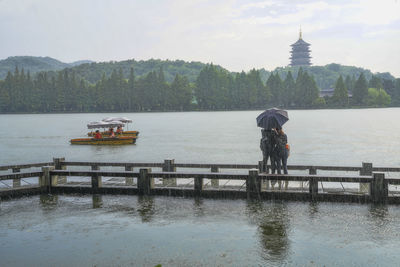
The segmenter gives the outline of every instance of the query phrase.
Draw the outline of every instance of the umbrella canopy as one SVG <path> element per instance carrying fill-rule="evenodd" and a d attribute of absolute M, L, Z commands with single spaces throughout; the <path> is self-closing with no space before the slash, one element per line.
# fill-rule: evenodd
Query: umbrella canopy
<path fill-rule="evenodd" d="M 102 121 L 107 122 L 115 121 L 119 121 L 125 123 L 131 123 L 132 121 L 132 120 L 126 117 L 108 117 L 103 119 L 102 120 Z"/>
<path fill-rule="evenodd" d="M 88 124 L 87 125 L 88 129 L 105 128 L 107 128 L 121 126 L 123 127 L 125 125 L 120 121 L 114 121 L 106 122 L 102 121 L 100 122 L 91 122 Z"/>
<path fill-rule="evenodd" d="M 257 126 L 260 127 L 267 129 L 276 128 L 281 128 L 283 124 L 287 122 L 289 120 L 287 111 L 276 108 L 272 108 L 266 110 L 258 116 L 256 120 L 257 122 Z"/>

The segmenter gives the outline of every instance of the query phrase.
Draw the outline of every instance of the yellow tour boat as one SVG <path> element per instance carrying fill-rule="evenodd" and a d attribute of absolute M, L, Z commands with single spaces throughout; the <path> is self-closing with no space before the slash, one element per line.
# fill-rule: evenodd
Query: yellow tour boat
<path fill-rule="evenodd" d="M 129 135 L 125 136 L 121 135 L 116 135 L 111 138 L 108 130 L 107 135 L 100 134 L 99 138 L 92 137 L 94 138 L 78 138 L 70 140 L 71 144 L 78 145 L 119 145 L 134 144 L 136 143 L 137 135 Z M 107 122 L 103 121 L 99 122 L 92 122 L 87 125 L 88 129 L 92 129 L 121 127 L 125 126 L 123 122 L 115 120 L 112 120 Z M 94 135 L 96 133 L 93 133 L 93 137 Z"/>
<path fill-rule="evenodd" d="M 91 138 L 82 138 L 72 139 L 70 140 L 71 144 L 78 145 L 118 145 L 135 144 L 136 140 L 136 137 L 128 136 L 123 136 L 119 137 L 111 138 L 113 137 L 107 137 L 99 139 Z"/>
<path fill-rule="evenodd" d="M 94 122 L 94 124 L 105 123 L 109 123 L 122 122 L 123 124 L 118 126 L 122 127 L 120 128 L 124 127 L 124 122 L 125 123 L 127 124 L 132 122 L 132 120 L 128 118 L 124 117 L 107 117 L 109 118 L 105 118 L 100 122 Z M 116 132 L 114 132 L 116 136 L 133 136 L 137 138 L 138 138 L 139 132 L 140 131 L 122 131 L 118 133 Z M 104 129 L 103 133 L 102 131 L 101 133 L 103 137 L 109 137 L 110 133 L 109 131 Z M 94 136 L 95 136 L 95 132 L 92 131 L 87 134 L 89 137 Z M 107 128 L 105 127 L 100 127 L 103 128 Z"/>

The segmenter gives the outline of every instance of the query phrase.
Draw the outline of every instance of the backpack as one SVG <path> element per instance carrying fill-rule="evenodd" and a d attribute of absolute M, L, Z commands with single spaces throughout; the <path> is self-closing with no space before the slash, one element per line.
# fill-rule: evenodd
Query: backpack
<path fill-rule="evenodd" d="M 285 148 L 287 151 L 288 158 L 290 155 L 290 145 L 287 143 L 286 142 Z"/>

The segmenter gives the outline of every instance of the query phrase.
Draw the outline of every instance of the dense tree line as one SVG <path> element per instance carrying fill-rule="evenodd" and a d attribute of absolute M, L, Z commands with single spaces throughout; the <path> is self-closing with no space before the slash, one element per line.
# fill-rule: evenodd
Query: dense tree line
<path fill-rule="evenodd" d="M 5 79 L 9 70 L 13 72 L 16 67 L 27 72 L 29 71 L 32 77 L 37 75 L 40 71 L 47 71 L 48 78 L 57 77 L 57 71 L 67 68 L 74 72 L 78 80 L 83 79 L 93 84 L 97 83 L 102 77 L 104 73 L 108 78 L 113 71 L 121 69 L 124 77 L 128 77 L 130 73 L 130 69 L 134 68 L 136 77 L 138 78 L 146 75 L 153 70 L 163 69 L 165 80 L 171 84 L 175 78 L 176 74 L 186 77 L 189 82 L 195 82 L 200 72 L 207 65 L 200 62 L 188 62 L 181 60 L 162 60 L 156 59 L 142 60 L 138 61 L 133 59 L 121 61 L 97 62 L 83 61 L 79 61 L 72 63 L 64 63 L 52 58 L 48 57 L 16 56 L 18 57 L 10 57 L 4 60 L 0 60 L 0 79 Z M 345 79 L 348 77 L 355 81 L 362 72 L 368 81 L 369 80 L 376 77 L 382 80 L 387 80 L 392 81 L 396 79 L 389 73 L 380 73 L 374 74 L 369 70 L 353 66 L 346 66 L 333 63 L 323 66 L 305 66 L 301 68 L 312 76 L 319 88 L 324 89 L 334 88 L 337 80 L 341 76 Z M 282 79 L 286 79 L 289 70 L 295 80 L 300 67 L 296 66 L 288 66 L 286 67 L 278 67 L 273 72 L 262 69 L 259 70 L 261 81 L 265 84 L 271 73 L 278 74 Z M 215 67 L 223 69 L 220 65 Z M 237 73 L 231 73 L 235 77 Z"/>
<path fill-rule="evenodd" d="M 40 72 L 33 79 L 30 73 L 16 68 L 13 73 L 9 72 L 4 80 L 0 82 L 0 112 L 4 113 L 23 112 L 120 112 L 143 111 L 212 110 L 253 109 L 274 106 L 286 108 L 309 108 L 367 106 L 384 106 L 400 104 L 400 79 L 392 80 L 373 76 L 368 82 L 362 73 L 357 79 L 346 75 L 345 79 L 341 76 L 337 79 L 334 93 L 332 97 L 321 98 L 314 78 L 306 70 L 299 68 L 295 76 L 289 71 L 283 80 L 278 73 L 271 73 L 264 84 L 259 71 L 254 69 L 247 73 L 244 72 L 233 74 L 213 64 L 204 66 L 194 82 L 190 83 L 187 77 L 176 74 L 172 82 L 166 81 L 164 70 L 160 67 L 157 71 L 152 71 L 137 78 L 133 67 L 126 76 L 121 68 L 113 70 L 110 75 L 103 74 L 101 78 L 95 83 L 91 83 L 79 77 L 74 69 L 66 69 L 56 72 L 52 76 L 47 72 Z"/>
<path fill-rule="evenodd" d="M 377 76 L 373 75 L 368 82 L 363 73 L 361 73 L 357 79 L 347 76 L 344 80 L 341 75 L 336 82 L 333 96 L 325 98 L 326 106 L 331 107 L 375 107 L 396 106 L 400 106 L 400 79 L 383 79 Z"/>

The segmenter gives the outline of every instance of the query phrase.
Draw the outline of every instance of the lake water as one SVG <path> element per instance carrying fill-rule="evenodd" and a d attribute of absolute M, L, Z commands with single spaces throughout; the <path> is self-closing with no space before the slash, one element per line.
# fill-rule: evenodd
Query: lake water
<path fill-rule="evenodd" d="M 100 266 L 119 265 L 152 266 L 159 264 L 166 266 L 224 266 L 271 266 L 282 265 L 315 266 L 350 265 L 361 266 L 370 265 L 393 266 L 400 261 L 398 250 L 400 243 L 400 211 L 397 206 L 383 206 L 331 203 L 314 204 L 298 202 L 250 202 L 242 200 L 187 199 L 167 197 L 107 196 L 38 196 L 0 202 L 0 253 L 1 265 L 8 266 L 49 266 L 94 265 Z M 260 131 L 254 120 L 261 111 L 238 111 L 232 112 L 136 113 L 104 114 L 0 115 L 0 165 L 17 164 L 52 161 L 52 157 L 63 157 L 71 161 L 160 162 L 166 159 L 173 159 L 180 163 L 233 163 L 256 164 L 261 158 L 259 147 Z M 396 167 L 400 165 L 399 151 L 400 108 L 383 109 L 335 110 L 301 110 L 289 111 L 290 120 L 283 126 L 292 149 L 288 164 L 351 166 L 361 166 L 361 162 L 372 162 L 375 166 Z M 140 135 L 135 146 L 74 146 L 69 144 L 69 139 L 85 136 L 87 122 L 99 120 L 108 116 L 126 116 L 134 119 L 130 129 L 140 130 Z"/>
<path fill-rule="evenodd" d="M 161 162 L 165 159 L 173 158 L 176 162 L 205 163 L 243 163 L 256 164 L 262 157 L 259 149 L 260 129 L 256 125 L 256 117 L 262 111 L 238 111 L 236 112 L 204 112 L 93 114 L 42 114 L 0 115 L 0 165 L 16 164 L 43 161 L 52 161 L 52 157 L 64 157 L 68 160 L 105 161 Z M 398 155 L 400 125 L 397 121 L 400 116 L 400 108 L 382 109 L 322 110 L 297 110 L 289 111 L 290 120 L 284 125 L 291 147 L 291 153 L 288 164 L 360 166 L 362 162 L 371 162 L 376 166 L 400 166 L 400 159 Z M 87 131 L 86 123 L 98 120 L 108 116 L 126 116 L 134 119 L 130 129 L 140 130 L 140 136 L 135 146 L 74 146 L 69 144 L 69 140 L 73 138 L 84 137 Z"/>

